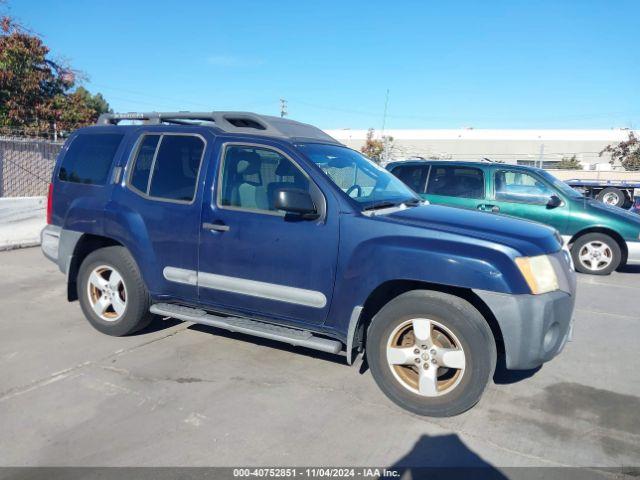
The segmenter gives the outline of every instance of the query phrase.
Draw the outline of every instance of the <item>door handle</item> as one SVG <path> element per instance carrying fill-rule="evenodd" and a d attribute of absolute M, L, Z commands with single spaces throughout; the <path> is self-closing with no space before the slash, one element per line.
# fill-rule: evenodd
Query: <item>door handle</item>
<path fill-rule="evenodd" d="M 209 230 L 221 232 L 225 232 L 230 230 L 230 227 L 227 225 L 219 223 L 212 223 L 206 222 L 202 224 L 202 228 Z"/>
<path fill-rule="evenodd" d="M 497 205 L 480 204 L 477 208 L 482 211 L 490 211 L 493 213 L 497 213 L 501 210 L 500 209 Z"/>

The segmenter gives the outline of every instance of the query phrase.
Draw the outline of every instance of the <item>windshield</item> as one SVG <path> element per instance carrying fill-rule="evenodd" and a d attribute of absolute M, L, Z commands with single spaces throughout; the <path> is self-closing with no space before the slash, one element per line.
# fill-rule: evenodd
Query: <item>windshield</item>
<path fill-rule="evenodd" d="M 300 144 L 296 146 L 311 160 L 319 166 L 326 176 L 350 197 L 365 208 L 373 206 L 390 206 L 408 202 L 414 203 L 420 201 L 419 197 L 395 176 L 383 168 L 377 165 L 363 155 L 346 147 L 322 144 Z"/>
<path fill-rule="evenodd" d="M 581 193 L 571 187 L 567 184 L 546 171 L 540 171 L 543 177 L 555 187 L 561 191 L 564 194 L 572 198 L 578 199 L 584 197 Z"/>

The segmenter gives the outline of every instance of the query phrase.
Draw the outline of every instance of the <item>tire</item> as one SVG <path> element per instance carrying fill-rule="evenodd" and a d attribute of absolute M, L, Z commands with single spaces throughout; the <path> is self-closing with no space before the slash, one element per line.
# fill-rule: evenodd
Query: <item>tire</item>
<path fill-rule="evenodd" d="M 398 296 L 383 307 L 375 316 L 369 326 L 366 345 L 366 355 L 374 380 L 387 397 L 402 408 L 421 416 L 444 417 L 457 415 L 473 407 L 480 399 L 495 370 L 496 360 L 496 345 L 490 328 L 482 315 L 467 301 L 449 294 L 425 290 L 413 290 Z M 428 331 L 432 332 L 430 345 L 418 340 Z M 399 341 L 400 349 L 387 353 L 388 346 L 398 346 Z M 450 349 L 446 357 L 442 357 L 443 347 Z M 416 338 L 415 327 L 424 332 Z M 431 330 L 424 326 L 428 318 Z M 391 365 L 402 361 L 405 365 Z M 444 363 L 454 368 L 443 368 Z M 420 363 L 415 363 L 418 356 Z M 409 358 L 405 360 L 405 353 Z"/>
<path fill-rule="evenodd" d="M 622 254 L 619 244 L 611 237 L 605 234 L 599 233 L 589 233 L 578 238 L 573 244 L 571 248 L 571 252 L 576 270 L 582 273 L 597 275 L 608 275 L 619 267 L 622 259 Z"/>
<path fill-rule="evenodd" d="M 140 330 L 147 326 L 154 316 L 149 312 L 150 304 L 150 297 L 137 266 L 132 256 L 124 247 L 116 246 L 111 246 L 94 251 L 87 256 L 82 263 L 78 272 L 77 293 L 82 310 L 89 323 L 100 332 L 114 336 L 124 336 Z M 97 313 L 109 302 L 109 306 L 101 314 Z"/>
<path fill-rule="evenodd" d="M 627 201 L 624 191 L 614 187 L 607 187 L 598 194 L 596 198 L 600 201 L 606 204 L 615 206 L 619 207 L 623 207 Z"/>

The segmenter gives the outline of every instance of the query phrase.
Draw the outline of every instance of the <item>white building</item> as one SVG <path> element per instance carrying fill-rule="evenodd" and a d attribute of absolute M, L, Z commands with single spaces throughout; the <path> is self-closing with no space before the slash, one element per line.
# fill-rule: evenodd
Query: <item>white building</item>
<path fill-rule="evenodd" d="M 553 169 L 562 158 L 576 156 L 586 170 L 611 170 L 610 157 L 605 154 L 601 157 L 599 153 L 607 146 L 628 139 L 630 130 L 626 129 L 578 130 L 563 130 L 559 129 L 537 130 L 515 129 L 507 130 L 466 128 L 457 130 L 439 129 L 429 130 L 425 129 L 387 130 L 383 133 L 394 138 L 388 149 L 388 160 L 404 159 L 414 157 L 462 160 L 479 160 L 483 158 L 515 164 L 542 166 Z M 325 131 L 330 135 L 350 147 L 359 150 L 365 143 L 367 130 L 335 129 Z M 376 131 L 374 136 L 380 139 L 380 132 Z M 635 131 L 635 136 L 640 136 L 640 131 Z"/>

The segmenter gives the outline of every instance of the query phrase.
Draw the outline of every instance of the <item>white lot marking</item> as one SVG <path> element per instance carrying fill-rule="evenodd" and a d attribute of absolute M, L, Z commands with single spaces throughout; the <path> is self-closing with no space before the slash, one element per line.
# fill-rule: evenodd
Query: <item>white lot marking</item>
<path fill-rule="evenodd" d="M 11 360 L 13 358 L 20 353 L 18 352 L 13 352 L 3 355 L 2 360 L 5 361 Z"/>
<path fill-rule="evenodd" d="M 37 389 L 51 384 L 69 377 L 72 372 L 77 369 L 82 368 L 92 363 L 91 361 L 87 361 L 70 368 L 52 374 L 44 379 L 37 381 L 25 386 L 12 389 L 4 393 L 4 395 L 0 396 L 0 402 Z"/>
<path fill-rule="evenodd" d="M 202 424 L 207 418 L 206 416 L 198 413 L 193 412 L 183 421 L 196 427 L 200 427 Z"/>

